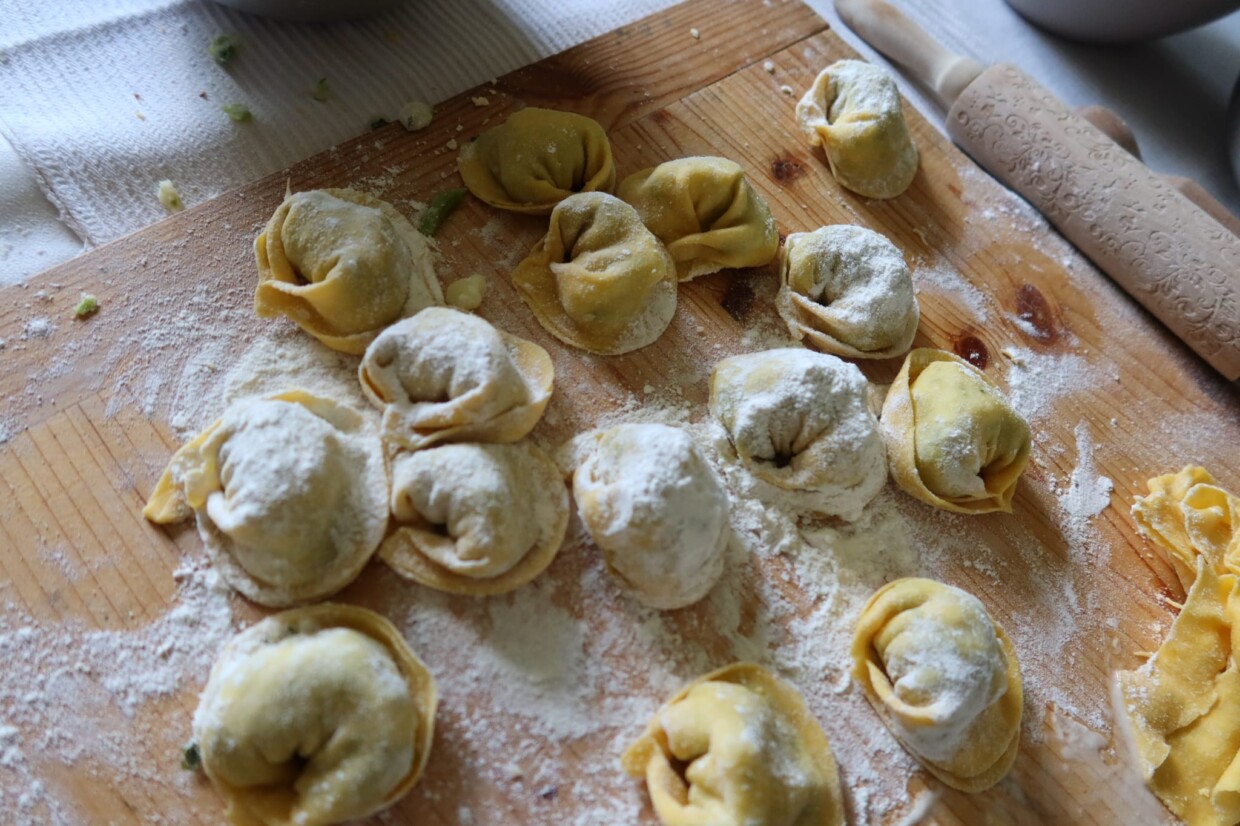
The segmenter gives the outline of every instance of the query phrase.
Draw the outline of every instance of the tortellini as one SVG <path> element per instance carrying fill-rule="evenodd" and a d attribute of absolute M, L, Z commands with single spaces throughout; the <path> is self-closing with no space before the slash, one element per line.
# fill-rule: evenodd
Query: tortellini
<path fill-rule="evenodd" d="M 392 205 L 364 193 L 346 189 L 325 189 L 289 194 L 278 208 L 255 243 L 259 277 L 254 306 L 259 317 L 286 316 L 331 349 L 359 355 L 384 327 L 425 307 L 445 302 L 427 241 Z"/>
<path fill-rule="evenodd" d="M 918 152 L 912 141 L 902 110 L 899 93 L 889 74 L 879 67 L 858 60 L 840 60 L 824 69 L 796 107 L 797 122 L 813 146 L 822 146 L 834 177 L 845 188 L 865 197 L 880 199 L 894 198 L 906 190 L 915 176 L 919 162 Z"/>
<path fill-rule="evenodd" d="M 362 417 L 350 408 L 296 390 L 264 399 L 247 399 L 230 406 L 220 419 L 175 453 L 146 505 L 143 516 L 162 525 L 197 515 L 198 531 L 212 560 L 231 587 L 257 603 L 283 607 L 328 596 L 353 581 L 382 541 L 387 524 L 387 480 L 380 441 L 364 431 Z"/>
<path fill-rule="evenodd" d="M 547 214 L 560 202 L 574 193 L 594 191 L 611 192 L 615 184 L 615 168 L 609 141 L 602 127 L 592 119 L 575 113 L 529 107 L 511 115 L 504 124 L 492 128 L 462 148 L 458 158 L 458 168 L 466 185 L 473 194 L 488 204 L 502 209 L 531 214 Z"/>
<path fill-rule="evenodd" d="M 227 803 L 227 822 L 237 826 L 329 826 L 364 817 L 397 803 L 417 782 L 427 762 L 432 744 L 437 697 L 436 681 L 388 620 L 366 609 L 344 605 L 322 604 L 272 615 L 228 642 L 214 665 L 194 718 L 193 729 L 204 772 Z"/>
<path fill-rule="evenodd" d="M 724 552 L 730 535 L 728 494 L 686 431 L 660 424 L 623 424 L 585 434 L 571 442 L 571 451 L 582 457 L 573 474 L 573 494 L 582 520 L 590 536 L 603 553 L 608 568 L 622 588 L 647 605 L 660 609 L 680 608 L 698 601 L 708 593 L 723 572 Z"/>
<path fill-rule="evenodd" d="M 632 777 L 644 777 L 657 816 L 664 826 L 842 826 L 844 814 L 837 766 L 825 734 L 797 691 L 758 665 L 743 663 L 729 666 L 699 678 L 680 691 L 657 712 L 644 733 L 622 756 L 622 767 Z"/>
<path fill-rule="evenodd" d="M 670 161 L 632 174 L 621 183 L 617 193 L 620 198 L 634 206 L 646 225 L 665 246 L 675 262 L 679 280 L 684 281 L 725 268 L 754 267 L 769 263 L 778 251 L 779 238 L 774 219 L 767 204 L 745 178 L 742 168 L 733 161 L 716 157 L 690 157 Z"/>
<path fill-rule="evenodd" d="M 813 494 L 803 498 L 807 507 L 850 520 L 858 519 L 864 506 L 883 488 L 887 474 L 885 452 L 877 421 L 867 402 L 868 384 L 858 368 L 835 357 L 800 348 L 786 348 L 731 357 L 718 362 L 710 378 L 709 408 L 722 424 L 737 458 L 756 477 L 779 488 Z"/>
<path fill-rule="evenodd" d="M 900 251 L 885 236 L 860 226 L 840 225 L 823 227 L 810 233 L 788 234 L 781 258 L 781 287 L 775 303 L 791 334 L 821 351 L 852 358 L 890 358 L 907 352 L 916 333 L 920 315 L 909 269 Z"/>
<path fill-rule="evenodd" d="M 513 273 L 512 280 L 518 293 L 545 329 L 565 343 L 597 354 L 616 355 L 638 349 L 655 341 L 669 325 L 676 309 L 677 286 L 675 265 L 662 245 L 646 227 L 631 206 L 606 193 L 595 192 L 569 196 L 552 211 L 548 233 Z"/>
<path fill-rule="evenodd" d="M 959 589 L 929 579 L 907 578 L 891 582 L 874 594 L 862 610 L 852 648 L 853 676 L 884 723 L 919 762 L 948 786 L 967 792 L 981 791 L 995 785 L 1011 768 L 1019 747 L 1023 694 L 1021 677 L 1014 647 L 977 598 Z"/>
<path fill-rule="evenodd" d="M 392 460 L 391 510 L 396 528 L 380 547 L 379 556 L 398 573 L 422 584 L 450 593 L 490 595 L 508 592 L 524 585 L 546 569 L 559 551 L 566 533 L 569 513 L 567 492 L 557 466 L 544 452 L 527 441 L 514 444 L 449 444 L 409 453 L 398 453 Z"/>
<path fill-rule="evenodd" d="M 365 395 L 383 412 L 382 429 L 383 439 L 393 447 L 414 451 L 440 442 L 480 441 L 509 443 L 523 438 L 536 425 L 551 397 L 555 371 L 548 352 L 536 344 L 498 330 L 483 319 L 453 309 L 432 307 L 385 330 L 368 348 L 359 367 L 359 378 Z"/>
<path fill-rule="evenodd" d="M 885 398 L 881 419 L 893 478 L 904 491 L 928 504 L 957 513 L 974 514 L 1010 510 L 1018 479 L 1028 463 L 1031 445 L 1030 427 L 982 371 L 951 353 L 925 348 L 911 351 Z"/>

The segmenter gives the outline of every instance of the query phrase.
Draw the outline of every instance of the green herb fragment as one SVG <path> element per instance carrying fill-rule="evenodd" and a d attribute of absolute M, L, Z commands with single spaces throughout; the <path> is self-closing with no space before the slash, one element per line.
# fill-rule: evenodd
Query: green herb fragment
<path fill-rule="evenodd" d="M 169 180 L 165 179 L 160 181 L 158 185 L 158 198 L 161 204 L 170 212 L 178 212 L 184 210 L 184 205 L 180 195 L 174 184 Z"/>
<path fill-rule="evenodd" d="M 375 116 L 370 122 L 370 127 L 373 131 L 379 129 L 391 123 L 391 121 L 382 116 Z"/>
<path fill-rule="evenodd" d="M 429 237 L 433 237 L 438 231 L 449 216 L 460 206 L 468 192 L 466 188 L 458 188 L 439 193 L 435 196 L 422 216 L 419 226 L 419 231 Z"/>
<path fill-rule="evenodd" d="M 252 115 L 250 111 L 244 104 L 236 103 L 228 103 L 220 106 L 220 108 L 233 122 L 247 122 L 252 119 Z"/>
<path fill-rule="evenodd" d="M 92 315 L 98 311 L 100 306 L 96 297 L 87 293 L 82 293 L 79 302 L 76 306 L 74 312 L 75 316 L 79 319 L 84 319 Z"/>
<path fill-rule="evenodd" d="M 240 44 L 235 36 L 228 34 L 221 34 L 213 38 L 208 45 L 208 54 L 219 66 L 225 66 L 235 58 Z"/>
<path fill-rule="evenodd" d="M 201 769 L 202 763 L 201 754 L 197 742 L 190 742 L 184 746 L 182 751 L 181 768 L 187 771 L 197 771 Z"/>
<path fill-rule="evenodd" d="M 316 101 L 322 102 L 326 102 L 331 95 L 331 90 L 326 78 L 320 78 L 317 82 L 315 87 L 311 94 Z"/>

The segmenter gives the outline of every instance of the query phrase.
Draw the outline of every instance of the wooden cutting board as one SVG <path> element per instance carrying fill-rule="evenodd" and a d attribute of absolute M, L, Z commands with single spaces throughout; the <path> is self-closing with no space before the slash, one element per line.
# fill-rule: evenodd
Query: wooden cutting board
<path fill-rule="evenodd" d="M 286 191 L 338 186 L 363 188 L 404 208 L 458 183 L 453 148 L 527 104 L 563 108 L 595 116 L 610 132 L 620 176 L 673 157 L 715 153 L 741 162 L 787 233 L 839 222 L 863 224 L 892 237 L 914 268 L 923 315 L 916 344 L 967 353 L 1032 412 L 1036 447 L 1012 515 L 950 518 L 889 492 L 933 574 L 977 593 L 1017 642 L 1032 692 L 1021 753 L 1010 779 L 984 795 L 941 794 L 929 823 L 1149 823 L 1165 817 L 1121 769 L 1109 725 L 1109 674 L 1158 646 L 1178 595 L 1171 571 L 1135 532 L 1128 508 L 1148 477 L 1193 462 L 1205 463 L 1226 487 L 1240 491 L 1240 396 L 912 110 L 908 111 L 922 166 L 909 192 L 891 202 L 866 201 L 841 190 L 795 129 L 794 102 L 824 65 L 854 53 L 801 3 L 692 0 L 449 100 L 423 133 L 387 126 L 59 266 L 21 286 L 0 290 L 0 488 L 0 651 L 9 655 L 0 709 L 0 747 L 21 743 L 21 758 L 0 759 L 0 787 L 13 791 L 4 774 L 29 780 L 30 799 L 9 809 L 39 823 L 52 805 L 70 823 L 217 823 L 223 808 L 204 780 L 184 775 L 176 764 L 207 669 L 202 664 L 134 705 L 114 702 L 114 691 L 81 689 L 95 732 L 79 753 L 53 737 L 58 721 L 36 713 L 54 668 L 73 668 L 73 659 L 21 648 L 98 630 L 136 639 L 178 604 L 177 567 L 202 551 L 192 528 L 160 529 L 141 520 L 140 508 L 178 440 L 169 419 L 204 382 L 185 384 L 186 376 L 221 371 L 275 323 L 252 318 L 253 238 Z M 535 436 L 550 446 L 651 394 L 703 409 L 711 364 L 778 338 L 774 266 L 704 278 L 681 287 L 677 319 L 656 345 L 622 357 L 596 359 L 564 347 L 540 329 L 507 283 L 508 271 L 545 230 L 545 219 L 500 214 L 472 199 L 440 232 L 443 281 L 482 272 L 491 284 L 480 315 L 551 350 L 557 369 L 556 401 Z M 597 784 L 620 784 L 617 823 L 655 823 L 639 784 L 617 777 L 616 747 L 646 723 L 636 714 L 628 732 L 548 739 L 517 760 L 468 735 L 477 716 L 510 719 L 484 689 L 466 697 L 445 693 L 430 770 L 390 821 L 424 824 L 595 823 Z M 894 748 L 862 754 L 883 733 L 854 691 L 813 705 L 835 742 L 853 822 L 897 823 L 929 780 Z M 575 526 L 544 587 L 592 634 L 594 610 L 626 610 L 602 577 L 596 557 Z M 398 615 L 404 605 L 438 599 L 374 564 L 339 598 Z M 664 619 L 717 665 L 744 655 L 713 629 L 707 608 L 693 607 Z M 1082 627 L 1049 655 L 1028 604 L 1067 593 Z M 1109 506 L 1093 517 L 1071 512 L 1072 482 L 1097 483 L 1098 474 L 1114 480 Z M 786 561 L 774 554 L 727 575 L 777 578 Z M 80 291 L 98 295 L 103 310 L 83 323 L 71 318 Z M 410 639 L 436 669 L 453 667 L 432 639 Z M 900 364 L 896 360 L 859 365 L 874 382 L 890 382 Z M 635 681 L 647 663 L 615 660 L 616 684 Z M 462 599 L 442 603 L 467 622 L 486 609 Z M 781 585 L 792 607 L 812 608 L 818 595 Z M 234 599 L 239 626 L 262 613 Z M 28 672 L 32 694 L 10 690 Z M 874 777 L 856 768 L 866 760 L 882 770 Z M 639 697 L 648 711 L 663 697 Z"/>

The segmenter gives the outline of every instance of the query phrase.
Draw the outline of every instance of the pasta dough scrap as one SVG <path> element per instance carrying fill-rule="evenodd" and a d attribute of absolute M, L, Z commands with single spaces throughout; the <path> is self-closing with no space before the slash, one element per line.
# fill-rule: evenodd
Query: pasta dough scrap
<path fill-rule="evenodd" d="M 398 455 L 392 461 L 391 511 L 397 528 L 381 546 L 379 556 L 399 574 L 438 590 L 468 595 L 491 595 L 509 592 L 532 580 L 550 565 L 564 541 L 569 515 L 568 496 L 557 466 L 543 451 L 527 441 L 514 444 L 450 444 Z"/>
<path fill-rule="evenodd" d="M 602 127 L 593 119 L 575 113 L 529 107 L 511 115 L 504 124 L 494 127 L 463 147 L 458 157 L 458 168 L 466 185 L 474 195 L 494 207 L 529 214 L 548 214 L 560 202 L 574 193 L 596 191 L 612 192 L 615 184 L 615 170 L 610 143 Z"/>
<path fill-rule="evenodd" d="M 726 268 L 763 266 L 773 259 L 778 249 L 779 239 L 775 221 L 766 202 L 751 186 L 739 165 L 730 160 L 716 157 L 691 157 L 669 161 L 630 175 L 620 185 L 617 195 L 636 209 L 645 224 L 666 247 L 676 264 L 678 280 L 685 281 Z"/>
<path fill-rule="evenodd" d="M 326 189 L 289 194 L 255 241 L 259 278 L 255 298 L 256 313 L 261 317 L 285 315 L 329 348 L 359 355 L 384 327 L 427 306 L 445 303 L 427 241 L 392 205 L 361 192 L 345 189 Z"/>
<path fill-rule="evenodd" d="M 1217 485 L 1213 476 L 1202 466 L 1186 466 L 1180 472 L 1151 478 L 1147 484 L 1150 494 L 1136 498 L 1131 510 L 1139 531 L 1167 553 L 1174 566 L 1185 593 L 1195 580 L 1198 556 L 1205 556 L 1211 565 L 1220 570 L 1224 567 L 1240 575 L 1240 547 L 1232 547 L 1236 534 L 1240 529 L 1240 499 Z"/>
<path fill-rule="evenodd" d="M 958 513 L 977 514 L 999 511 L 1009 512 L 1019 477 L 1028 463 L 1031 445 L 1030 427 L 983 372 L 949 352 L 923 348 L 910 351 L 883 404 L 881 421 L 893 478 L 905 492 L 933 506 Z"/>
<path fill-rule="evenodd" d="M 680 691 L 658 711 L 641 737 L 622 755 L 622 767 L 631 777 L 644 777 L 657 816 L 664 826 L 709 826 L 761 824 L 765 826 L 842 826 L 844 817 L 837 765 L 824 732 L 797 691 L 756 664 L 737 663 L 700 677 Z"/>
<path fill-rule="evenodd" d="M 1232 826 L 1240 822 L 1240 685 L 1235 630 L 1240 608 L 1240 499 L 1221 487 L 1204 467 L 1188 466 L 1179 472 L 1149 479 L 1149 495 L 1138 498 L 1132 509 L 1140 530 L 1170 555 L 1188 592 L 1183 608 L 1157 652 L 1138 669 L 1116 673 L 1117 695 L 1138 762 L 1146 782 L 1169 809 L 1191 826 Z"/>
<path fill-rule="evenodd" d="M 730 446 L 744 467 L 761 480 L 784 490 L 805 493 L 803 506 L 854 521 L 884 485 L 887 473 L 885 451 L 876 418 L 868 405 L 868 384 L 858 368 L 832 356 L 798 348 L 784 348 L 723 359 L 715 367 L 710 380 L 709 408 L 727 432 Z"/>
<path fill-rule="evenodd" d="M 822 146 L 833 174 L 841 186 L 864 197 L 886 199 L 897 197 L 907 189 L 917 172 L 919 157 L 904 118 L 898 89 L 888 73 L 879 67 L 858 60 L 839 60 L 823 70 L 795 108 L 797 121 L 812 146 Z"/>
<path fill-rule="evenodd" d="M 378 439 L 365 432 L 361 415 L 346 407 L 298 390 L 266 398 L 243 400 L 229 407 L 221 418 L 175 453 L 142 512 L 147 519 L 160 524 L 175 523 L 196 514 L 198 531 L 213 563 L 232 587 L 256 603 L 282 607 L 325 597 L 345 587 L 356 577 L 382 541 L 387 524 L 387 476 Z"/>
<path fill-rule="evenodd" d="M 518 293 L 545 329 L 563 342 L 600 355 L 616 355 L 635 350 L 654 342 L 672 321 L 677 301 L 675 265 L 660 242 L 645 227 L 632 207 L 610 194 L 595 192 L 570 196 L 554 208 L 547 234 L 513 273 L 512 279 Z"/>
<path fill-rule="evenodd" d="M 961 590 L 929 579 L 907 578 L 891 582 L 873 595 L 862 610 L 852 648 L 853 676 L 878 714 L 903 746 L 929 771 L 950 787 L 968 792 L 982 791 L 996 784 L 1010 769 L 1018 752 L 1023 701 L 1022 681 L 1014 647 L 977 598 Z"/>
<path fill-rule="evenodd" d="M 684 607 L 704 598 L 722 575 L 725 551 L 730 534 L 728 494 L 689 435 L 678 428 L 657 424 L 623 424 L 585 434 L 571 442 L 571 450 L 583 457 L 573 473 L 573 492 L 579 513 L 589 535 L 602 552 L 608 569 L 623 589 L 648 606 L 664 610 Z"/>
<path fill-rule="evenodd" d="M 781 287 L 775 303 L 792 336 L 823 352 L 851 358 L 890 358 L 907 352 L 916 334 L 920 315 L 909 269 L 899 249 L 881 234 L 857 225 L 826 226 L 809 233 L 788 234 L 781 257 Z"/>
<path fill-rule="evenodd" d="M 417 782 L 430 756 L 438 691 L 433 677 L 390 622 L 369 609 L 328 603 L 273 614 L 227 643 L 212 670 L 194 717 L 193 728 L 205 773 L 227 804 L 226 820 L 234 826 L 328 826 L 364 817 L 397 803 Z"/>
<path fill-rule="evenodd" d="M 382 436 L 390 446 L 413 451 L 443 442 L 480 441 L 508 443 L 518 441 L 529 433 L 541 417 L 551 397 L 554 381 L 554 367 L 548 352 L 533 342 L 505 333 L 479 317 L 448 308 L 431 307 L 384 330 L 367 349 L 359 367 L 359 378 L 365 395 L 383 412 Z"/>

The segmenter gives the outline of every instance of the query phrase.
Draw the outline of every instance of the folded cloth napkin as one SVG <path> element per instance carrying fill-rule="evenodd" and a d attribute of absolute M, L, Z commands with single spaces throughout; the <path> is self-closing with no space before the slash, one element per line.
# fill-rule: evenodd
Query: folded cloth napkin
<path fill-rule="evenodd" d="M 672 4 L 669 0 L 578 0 L 572 3 L 546 3 L 539 0 L 409 0 L 384 13 L 359 20 L 325 24 L 292 23 L 251 16 L 202 0 L 7 0 L 0 24 L 0 128 L 35 174 L 65 222 L 89 244 L 97 245 L 151 224 L 166 214 L 155 194 L 162 179 L 174 181 L 186 206 L 201 202 L 365 132 L 376 116 L 394 119 L 404 103 L 413 100 L 435 102 Z M 208 42 L 221 33 L 235 34 L 240 44 L 235 58 L 222 68 L 208 55 Z M 250 122 L 234 123 L 220 106 L 242 103 L 252 114 Z"/>

